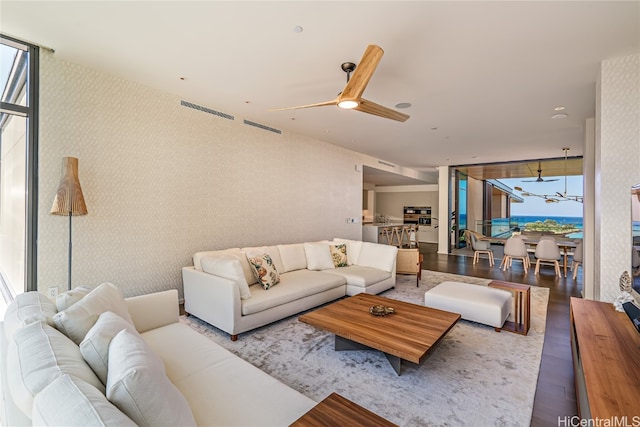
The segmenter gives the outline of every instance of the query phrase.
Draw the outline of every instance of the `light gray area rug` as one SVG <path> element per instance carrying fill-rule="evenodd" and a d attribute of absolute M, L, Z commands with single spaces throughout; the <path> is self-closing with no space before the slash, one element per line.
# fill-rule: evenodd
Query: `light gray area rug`
<path fill-rule="evenodd" d="M 334 336 L 297 321 L 297 315 L 242 335 L 233 343 L 227 334 L 193 317 L 181 318 L 183 322 L 284 383 L 319 402 L 334 391 L 401 426 L 530 426 L 531 416 L 543 344 L 549 289 L 532 286 L 531 329 L 527 336 L 504 332 L 497 333 L 490 327 L 462 320 L 449 333 L 421 366 L 403 361 L 401 376 L 397 375 L 383 354 L 377 351 L 334 351 Z M 490 280 L 424 270 L 419 289 L 415 284 L 415 276 L 398 275 L 397 288 L 384 292 L 382 296 L 423 305 L 425 291 L 448 279 L 480 285 L 487 285 Z"/>

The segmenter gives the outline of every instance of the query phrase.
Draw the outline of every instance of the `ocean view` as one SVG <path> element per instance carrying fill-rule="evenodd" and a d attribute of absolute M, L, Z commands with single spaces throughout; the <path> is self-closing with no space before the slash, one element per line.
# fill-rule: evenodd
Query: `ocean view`
<path fill-rule="evenodd" d="M 512 216 L 510 219 L 506 218 L 491 219 L 492 227 L 492 236 L 499 236 L 510 232 L 513 228 L 518 227 L 522 230 L 525 230 L 527 223 L 543 222 L 546 220 L 551 220 L 562 225 L 571 225 L 580 230 L 574 233 L 569 234 L 565 237 L 572 238 L 583 238 L 583 217 L 551 216 Z"/>

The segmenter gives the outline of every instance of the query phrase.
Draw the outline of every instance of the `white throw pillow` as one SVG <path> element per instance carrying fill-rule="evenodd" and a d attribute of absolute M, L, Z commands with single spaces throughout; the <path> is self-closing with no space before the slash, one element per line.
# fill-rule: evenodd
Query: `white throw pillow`
<path fill-rule="evenodd" d="M 44 322 L 54 327 L 53 317 L 57 312 L 55 305 L 44 295 L 38 292 L 33 291 L 23 293 L 16 295 L 15 299 L 9 304 L 5 312 L 3 324 L 6 337 L 10 341 L 16 331 L 32 323 L 45 321 Z"/>
<path fill-rule="evenodd" d="M 304 246 L 301 242 L 300 244 L 277 245 L 284 268 L 283 273 L 286 272 L 303 269 L 307 268 L 307 264 Z"/>
<path fill-rule="evenodd" d="M 110 311 L 106 311 L 100 315 L 96 323 L 88 332 L 79 347 L 83 358 L 95 373 L 103 384 L 107 384 L 109 346 L 113 338 L 122 330 L 127 330 L 133 334 L 137 334 L 137 332 L 132 324 Z"/>
<path fill-rule="evenodd" d="M 9 389 L 16 405 L 26 416 L 31 417 L 34 396 L 59 377 L 66 373 L 73 375 L 87 382 L 104 394 L 105 390 L 104 386 L 83 359 L 79 349 L 72 341 L 54 328 L 42 322 L 37 322 L 24 327 L 14 333 L 14 340 L 9 346 L 7 353 L 7 372 Z"/>
<path fill-rule="evenodd" d="M 345 239 L 339 238 L 334 238 L 333 241 L 335 243 L 347 243 L 347 253 L 348 261 L 349 265 L 358 265 L 360 252 L 362 247 L 362 241 Z"/>
<path fill-rule="evenodd" d="M 389 272 L 392 272 L 395 266 L 398 248 L 394 246 L 367 242 L 363 242 L 357 265 L 362 266 L 375 268 Z"/>
<path fill-rule="evenodd" d="M 251 292 L 239 260 L 235 257 L 229 254 L 223 254 L 225 255 L 207 256 L 202 258 L 201 261 L 202 268 L 204 272 L 222 277 L 227 279 L 232 280 L 238 284 L 241 299 L 247 299 L 251 297 Z M 245 262 L 249 265 L 246 259 Z"/>
<path fill-rule="evenodd" d="M 58 311 L 63 311 L 65 310 L 83 298 L 91 292 L 91 287 L 87 286 L 80 286 L 69 291 L 59 294 L 56 298 L 56 306 Z"/>
<path fill-rule="evenodd" d="M 202 271 L 201 259 L 206 256 L 214 256 L 224 254 L 230 252 L 235 252 L 241 250 L 238 248 L 229 248 L 229 249 L 210 251 L 203 251 L 195 253 L 193 257 L 194 268 L 199 271 Z"/>
<path fill-rule="evenodd" d="M 335 268 L 328 243 L 304 243 L 304 247 L 307 265 L 307 269 L 312 270 L 318 270 L 333 269 Z"/>
<path fill-rule="evenodd" d="M 34 426 L 102 426 L 106 427 L 113 426 L 135 426 L 134 422 L 107 400 L 107 398 L 94 387 L 78 378 L 65 374 L 54 381 L 37 394 L 34 400 L 32 416 L 32 422 Z"/>
<path fill-rule="evenodd" d="M 53 317 L 56 327 L 62 332 L 70 338 L 78 345 L 84 338 L 86 334 L 93 326 L 101 314 L 106 311 L 111 311 L 133 324 L 133 323 L 128 311 L 127 305 L 121 292 L 117 287 L 110 283 L 103 283 L 79 301 L 64 311 L 58 313 Z"/>
<path fill-rule="evenodd" d="M 164 366 L 161 360 L 152 350 L 140 336 L 123 330 L 114 337 L 111 343 L 109 353 L 109 366 L 107 384 L 107 398 L 136 423 L 141 426 L 189 426 L 196 424 L 187 401 L 177 388 L 172 384 L 166 375 Z"/>

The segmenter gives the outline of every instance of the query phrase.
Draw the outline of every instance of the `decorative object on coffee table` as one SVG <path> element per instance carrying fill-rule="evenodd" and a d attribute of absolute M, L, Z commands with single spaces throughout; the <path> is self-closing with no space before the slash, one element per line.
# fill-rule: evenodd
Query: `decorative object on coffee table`
<path fill-rule="evenodd" d="M 369 308 L 369 311 L 372 315 L 377 316 L 384 316 L 395 313 L 395 309 L 393 307 L 389 307 L 382 305 L 374 305 Z"/>

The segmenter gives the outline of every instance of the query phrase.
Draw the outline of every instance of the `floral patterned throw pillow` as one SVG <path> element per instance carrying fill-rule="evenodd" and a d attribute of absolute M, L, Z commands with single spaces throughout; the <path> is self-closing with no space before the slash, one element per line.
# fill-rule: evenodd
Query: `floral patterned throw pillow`
<path fill-rule="evenodd" d="M 280 278 L 272 259 L 267 253 L 260 256 L 248 258 L 249 263 L 260 285 L 266 290 L 280 282 Z"/>
<path fill-rule="evenodd" d="M 331 256 L 335 267 L 344 267 L 348 266 L 347 249 L 346 244 L 339 244 L 335 245 L 330 245 Z"/>

